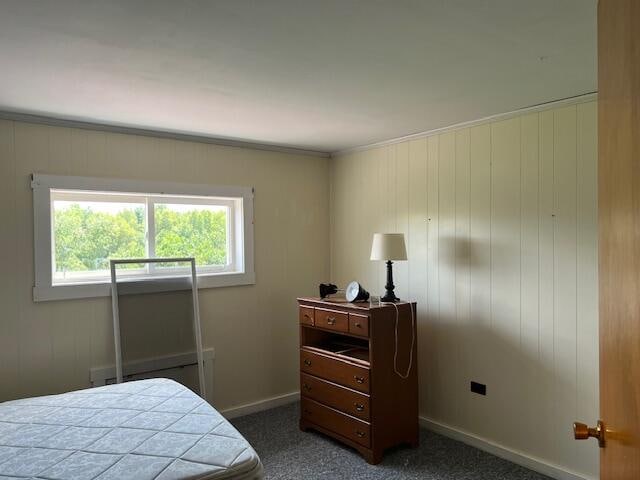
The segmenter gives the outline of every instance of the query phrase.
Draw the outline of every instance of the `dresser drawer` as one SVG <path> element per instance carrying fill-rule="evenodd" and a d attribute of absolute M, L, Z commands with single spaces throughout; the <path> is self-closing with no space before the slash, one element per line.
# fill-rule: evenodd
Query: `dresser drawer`
<path fill-rule="evenodd" d="M 368 393 L 370 388 L 369 369 L 365 367 L 360 366 L 338 359 L 304 350 L 300 351 L 300 367 L 303 372 L 349 387 L 362 392 Z"/>
<path fill-rule="evenodd" d="M 370 425 L 367 423 L 349 416 L 331 408 L 323 405 L 313 400 L 302 397 L 301 404 L 302 417 L 310 422 L 315 423 L 325 428 L 359 444 L 365 447 L 370 447 L 371 442 L 370 438 L 371 430 Z"/>
<path fill-rule="evenodd" d="M 349 333 L 356 335 L 368 337 L 369 335 L 369 320 L 368 316 L 362 315 L 353 314 L 349 314 Z"/>
<path fill-rule="evenodd" d="M 301 373 L 301 394 L 305 396 L 348 414 L 366 421 L 370 421 L 370 405 L 368 396 L 316 377 L 307 374 Z"/>
<path fill-rule="evenodd" d="M 349 332 L 349 327 L 348 314 L 336 311 L 321 309 L 317 308 L 315 311 L 315 326 L 321 328 L 343 332 Z"/>
<path fill-rule="evenodd" d="M 303 324 L 313 326 L 314 324 L 314 307 L 299 307 L 299 320 L 300 324 Z"/>

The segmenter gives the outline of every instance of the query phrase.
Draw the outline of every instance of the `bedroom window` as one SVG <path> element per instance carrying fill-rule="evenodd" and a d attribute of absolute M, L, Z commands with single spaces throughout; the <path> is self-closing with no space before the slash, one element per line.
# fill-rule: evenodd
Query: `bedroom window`
<path fill-rule="evenodd" d="M 247 187 L 217 187 L 198 185 L 147 182 L 33 175 L 34 200 L 36 284 L 34 290 L 35 301 L 110 295 L 109 259 L 156 257 L 195 257 L 200 288 L 254 283 L 253 266 L 253 190 Z M 137 283 L 135 292 L 158 291 L 179 288 L 189 270 L 185 265 L 169 264 L 133 264 L 118 266 L 118 279 Z"/>

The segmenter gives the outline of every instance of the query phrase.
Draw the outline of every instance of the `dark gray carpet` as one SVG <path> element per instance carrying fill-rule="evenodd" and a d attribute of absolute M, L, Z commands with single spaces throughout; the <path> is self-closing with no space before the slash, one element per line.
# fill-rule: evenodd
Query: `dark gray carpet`
<path fill-rule="evenodd" d="M 299 403 L 235 419 L 231 421 L 253 446 L 264 464 L 267 479 L 327 479 L 398 480 L 402 479 L 447 480 L 549 480 L 549 478 L 477 449 L 426 430 L 421 429 L 420 448 L 400 447 L 387 451 L 381 464 L 374 466 L 368 465 L 361 456 L 351 449 L 315 432 L 302 433 L 298 428 Z"/>

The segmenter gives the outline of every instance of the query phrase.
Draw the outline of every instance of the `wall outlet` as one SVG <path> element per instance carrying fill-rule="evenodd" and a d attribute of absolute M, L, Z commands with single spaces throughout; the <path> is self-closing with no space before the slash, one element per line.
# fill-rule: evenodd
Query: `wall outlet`
<path fill-rule="evenodd" d="M 472 381 L 470 383 L 470 388 L 471 392 L 481 395 L 486 396 L 486 386 L 487 385 Z"/>

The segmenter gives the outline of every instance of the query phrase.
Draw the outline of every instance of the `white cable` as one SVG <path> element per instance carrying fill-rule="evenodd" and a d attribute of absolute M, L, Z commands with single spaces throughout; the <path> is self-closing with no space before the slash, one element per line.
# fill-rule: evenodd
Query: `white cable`
<path fill-rule="evenodd" d="M 409 362 L 406 374 L 403 374 L 398 371 L 397 363 L 398 349 L 398 335 L 399 313 L 398 306 L 392 302 L 381 302 L 381 305 L 390 305 L 394 306 L 396 312 L 395 325 L 395 340 L 394 363 L 394 371 L 400 378 L 405 379 L 409 377 L 412 367 L 414 346 L 415 344 L 415 326 L 413 306 L 410 302 L 408 303 L 411 314 L 411 327 L 412 335 L 411 346 L 409 356 Z"/>

